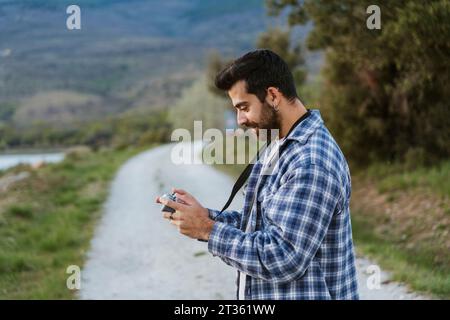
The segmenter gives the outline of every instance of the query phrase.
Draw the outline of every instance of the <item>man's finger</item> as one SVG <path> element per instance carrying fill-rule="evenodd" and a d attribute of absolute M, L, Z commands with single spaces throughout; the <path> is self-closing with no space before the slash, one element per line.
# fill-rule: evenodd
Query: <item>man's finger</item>
<path fill-rule="evenodd" d="M 172 188 L 172 192 L 175 193 L 181 194 L 183 195 L 187 193 L 185 190 L 176 188 Z"/>
<path fill-rule="evenodd" d="M 187 205 L 191 205 L 191 203 L 189 203 L 186 201 L 185 200 L 183 197 L 184 197 L 184 195 L 176 194 L 176 202 L 181 203 Z"/>
<path fill-rule="evenodd" d="M 173 188 L 173 192 L 177 194 L 177 198 L 178 196 L 182 196 L 179 198 L 186 199 L 190 199 L 194 201 L 195 201 L 195 198 L 188 192 L 183 189 L 179 189 Z"/>
<path fill-rule="evenodd" d="M 176 197 L 177 195 L 177 201 L 178 199 L 181 203 L 189 205 L 193 205 L 197 203 L 196 202 L 195 199 L 194 199 L 187 194 L 178 194 L 177 192 Z"/>
<path fill-rule="evenodd" d="M 177 211 L 173 212 L 175 213 L 165 212 L 164 211 L 163 216 L 165 219 L 176 220 L 180 220 L 181 218 L 181 212 Z"/>
<path fill-rule="evenodd" d="M 179 211 L 183 211 L 187 209 L 189 207 L 185 205 L 181 203 L 180 203 L 164 198 L 160 198 L 160 202 L 163 204 L 168 206 L 169 207 Z"/>
<path fill-rule="evenodd" d="M 185 191 L 180 189 L 183 192 L 181 193 L 176 192 L 178 198 L 187 203 L 191 205 L 197 204 L 198 202 L 191 194 Z"/>

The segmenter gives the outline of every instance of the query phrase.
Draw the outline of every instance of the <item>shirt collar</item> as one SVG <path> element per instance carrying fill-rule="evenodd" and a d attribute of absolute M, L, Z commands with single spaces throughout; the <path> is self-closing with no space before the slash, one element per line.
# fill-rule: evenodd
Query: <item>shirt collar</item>
<path fill-rule="evenodd" d="M 312 134 L 323 122 L 319 110 L 310 110 L 311 112 L 309 116 L 298 124 L 292 131 L 292 132 L 281 141 L 282 144 L 289 140 L 294 140 L 298 141 L 302 144 L 304 144 Z"/>

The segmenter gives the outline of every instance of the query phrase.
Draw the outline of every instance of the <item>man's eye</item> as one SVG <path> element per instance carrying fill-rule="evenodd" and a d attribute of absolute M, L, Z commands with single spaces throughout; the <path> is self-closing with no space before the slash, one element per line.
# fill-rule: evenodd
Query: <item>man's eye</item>
<path fill-rule="evenodd" d="M 240 111 L 244 111 L 247 112 L 249 108 L 248 106 L 242 105 L 240 106 L 235 108 L 235 110 L 236 114 L 238 110 Z"/>

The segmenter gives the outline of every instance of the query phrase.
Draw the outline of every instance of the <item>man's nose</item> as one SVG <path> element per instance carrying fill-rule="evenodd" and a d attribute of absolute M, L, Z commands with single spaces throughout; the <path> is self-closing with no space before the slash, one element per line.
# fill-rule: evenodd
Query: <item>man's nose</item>
<path fill-rule="evenodd" d="M 242 112 L 238 110 L 237 113 L 237 122 L 239 126 L 243 126 L 247 123 L 247 119 L 243 113 L 244 112 Z"/>

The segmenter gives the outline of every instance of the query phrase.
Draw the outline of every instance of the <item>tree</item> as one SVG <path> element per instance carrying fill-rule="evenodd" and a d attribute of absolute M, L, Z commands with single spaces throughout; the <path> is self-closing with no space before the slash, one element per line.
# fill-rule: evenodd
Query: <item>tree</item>
<path fill-rule="evenodd" d="M 322 106 L 327 123 L 345 152 L 352 160 L 363 164 L 373 160 L 404 160 L 408 158 L 415 160 L 420 156 L 426 164 L 450 157 L 450 127 L 447 122 L 450 117 L 449 99 L 450 67 L 447 56 L 450 51 L 450 2 L 446 0 L 413 1 L 401 0 L 381 0 L 377 2 L 381 9 L 382 30 L 369 30 L 366 26 L 366 8 L 373 3 L 369 1 L 343 0 L 338 1 L 316 0 L 267 0 L 269 13 L 277 16 L 288 10 L 288 21 L 291 26 L 312 22 L 313 27 L 307 41 L 309 49 L 320 49 L 326 51 L 326 62 L 324 70 L 325 85 Z"/>
<path fill-rule="evenodd" d="M 229 64 L 233 61 L 229 60 L 222 57 L 219 52 L 213 51 L 208 55 L 208 60 L 206 74 L 207 87 L 210 92 L 219 97 L 227 98 L 226 93 L 219 89 L 215 85 L 215 78 L 217 74 Z"/>
<path fill-rule="evenodd" d="M 192 131 L 194 125 L 194 121 L 202 121 L 203 130 L 211 128 L 225 129 L 225 114 L 226 106 L 229 105 L 229 101 L 218 96 L 205 89 L 206 89 L 208 85 L 206 79 L 203 77 L 197 80 L 189 87 L 184 90 L 181 96 L 176 102 L 169 112 L 168 118 L 174 128 L 184 128 Z"/>

